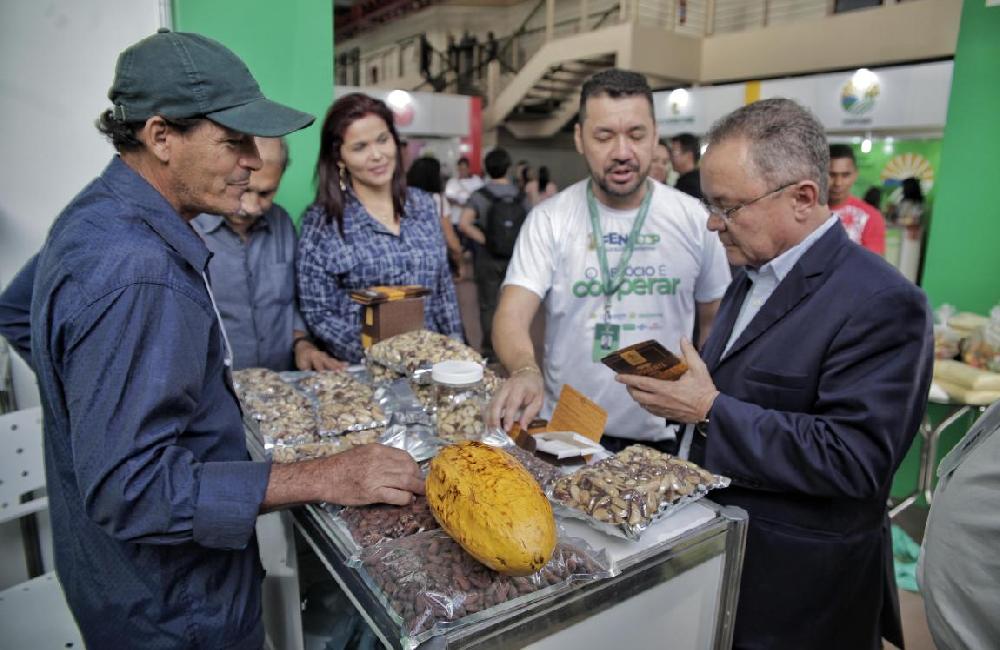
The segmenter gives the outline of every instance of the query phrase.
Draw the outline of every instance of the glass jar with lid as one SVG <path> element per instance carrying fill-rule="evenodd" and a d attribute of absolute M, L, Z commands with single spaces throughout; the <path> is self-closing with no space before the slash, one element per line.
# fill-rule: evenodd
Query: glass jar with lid
<path fill-rule="evenodd" d="M 440 438 L 453 442 L 470 439 L 480 439 L 485 428 L 483 417 L 486 404 L 486 395 L 483 382 L 484 368 L 476 362 L 452 360 L 435 363 L 432 368 L 432 377 L 434 388 L 434 404 L 437 433 Z"/>

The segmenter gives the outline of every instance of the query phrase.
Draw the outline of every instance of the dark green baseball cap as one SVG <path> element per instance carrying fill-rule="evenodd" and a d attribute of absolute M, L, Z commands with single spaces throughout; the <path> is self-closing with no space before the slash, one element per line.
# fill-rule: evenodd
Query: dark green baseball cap
<path fill-rule="evenodd" d="M 178 119 L 204 117 L 235 131 L 257 136 L 276 137 L 305 128 L 316 120 L 313 116 L 265 98 L 256 81 L 242 60 L 219 42 L 194 33 L 172 32 L 164 28 L 128 48 L 119 56 L 113 82 L 108 94 L 116 119 L 128 122 L 142 122 L 155 115 Z"/>

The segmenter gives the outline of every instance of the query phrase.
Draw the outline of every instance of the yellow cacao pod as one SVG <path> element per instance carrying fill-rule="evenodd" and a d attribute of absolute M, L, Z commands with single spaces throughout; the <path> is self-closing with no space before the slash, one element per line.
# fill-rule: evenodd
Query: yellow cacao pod
<path fill-rule="evenodd" d="M 550 559 L 556 545 L 556 528 L 551 506 L 537 483 L 518 461 L 502 450 L 474 441 L 466 441 L 444 448 L 432 462 L 426 481 L 426 496 L 431 511 L 441 527 L 471 555 L 491 569 L 512 576 L 528 575 L 541 569 Z"/>

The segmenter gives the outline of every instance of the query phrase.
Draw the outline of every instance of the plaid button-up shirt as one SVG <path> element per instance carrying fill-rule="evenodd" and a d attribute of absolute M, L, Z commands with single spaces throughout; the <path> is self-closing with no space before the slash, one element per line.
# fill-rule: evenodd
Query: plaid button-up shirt
<path fill-rule="evenodd" d="M 325 208 L 315 204 L 308 208 L 302 219 L 297 266 L 300 310 L 310 330 L 332 356 L 350 362 L 359 362 L 363 356 L 360 338 L 361 324 L 361 306 L 349 299 L 349 291 L 376 285 L 423 285 L 432 291 L 425 299 L 425 328 L 461 339 L 463 331 L 454 286 L 449 269 L 439 215 L 431 195 L 421 190 L 410 188 L 407 193 L 403 216 L 400 220 L 400 233 L 397 237 L 371 216 L 353 193 L 348 190 L 343 218 L 343 236 L 339 233 L 335 220 L 328 223 Z"/>

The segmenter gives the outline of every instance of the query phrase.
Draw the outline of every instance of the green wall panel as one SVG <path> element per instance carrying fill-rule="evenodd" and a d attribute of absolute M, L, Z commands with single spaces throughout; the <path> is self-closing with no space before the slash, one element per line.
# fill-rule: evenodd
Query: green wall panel
<path fill-rule="evenodd" d="M 986 314 L 1000 299 L 1000 163 L 997 147 L 1000 138 L 1000 6 L 987 7 L 985 0 L 965 0 L 955 58 L 954 72 L 941 156 L 941 172 L 937 188 L 922 284 L 935 307 L 947 301 L 959 308 Z"/>
<path fill-rule="evenodd" d="M 312 178 L 319 147 L 319 132 L 323 117 L 333 98 L 333 17 L 331 0 L 286 0 L 282 2 L 267 0 L 173 0 L 173 20 L 176 31 L 197 32 L 220 41 L 243 58 L 268 97 L 314 114 L 318 121 L 310 127 L 288 137 L 292 164 L 286 173 L 276 199 L 297 222 L 303 210 L 312 200 L 314 194 Z"/>

